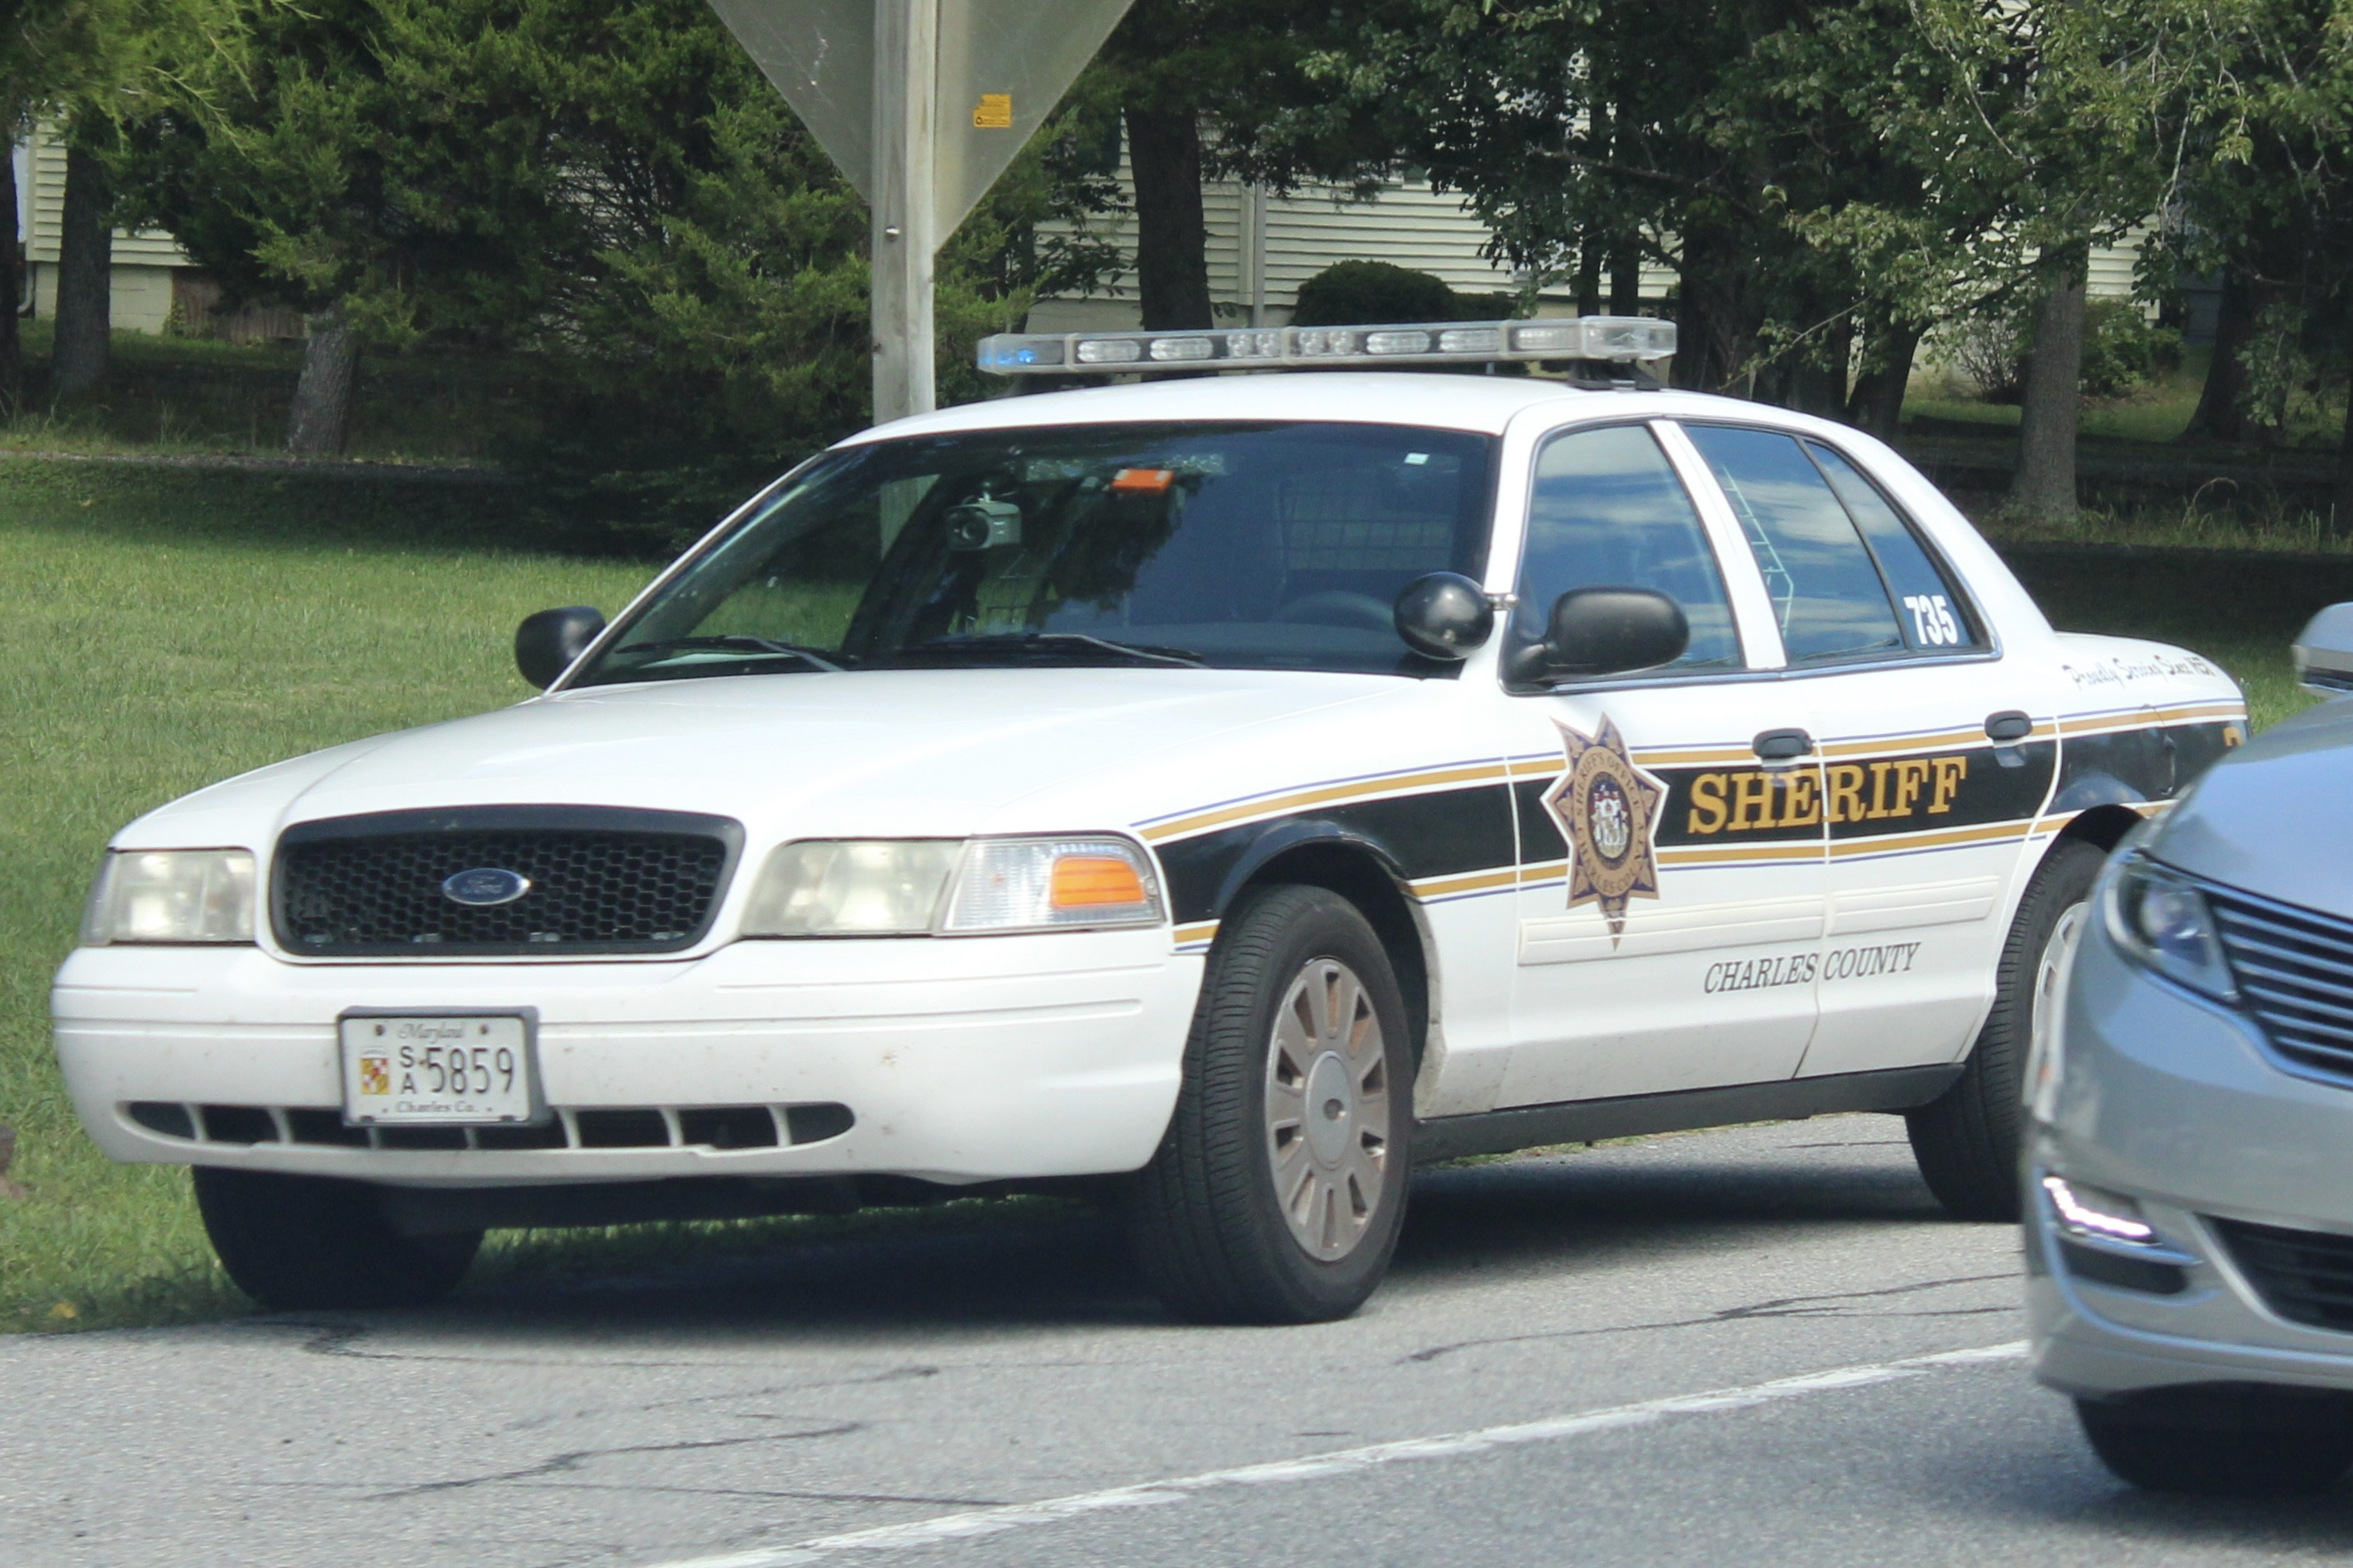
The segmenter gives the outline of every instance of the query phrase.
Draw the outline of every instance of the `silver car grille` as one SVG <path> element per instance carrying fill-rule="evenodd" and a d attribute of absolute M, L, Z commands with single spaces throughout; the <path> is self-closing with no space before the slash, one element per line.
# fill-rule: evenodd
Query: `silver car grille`
<path fill-rule="evenodd" d="M 2218 923 L 2221 942 L 2242 994 L 2280 1057 L 2301 1068 L 2353 1085 L 2353 921 L 2207 885 L 2203 889 Z"/>

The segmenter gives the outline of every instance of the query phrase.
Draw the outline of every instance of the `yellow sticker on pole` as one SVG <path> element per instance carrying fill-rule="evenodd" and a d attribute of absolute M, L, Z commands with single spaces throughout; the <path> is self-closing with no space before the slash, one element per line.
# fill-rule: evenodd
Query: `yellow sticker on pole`
<path fill-rule="evenodd" d="M 1013 124 L 1012 96 L 1008 93 L 984 93 L 980 97 L 972 115 L 972 123 L 975 129 L 1011 129 Z"/>

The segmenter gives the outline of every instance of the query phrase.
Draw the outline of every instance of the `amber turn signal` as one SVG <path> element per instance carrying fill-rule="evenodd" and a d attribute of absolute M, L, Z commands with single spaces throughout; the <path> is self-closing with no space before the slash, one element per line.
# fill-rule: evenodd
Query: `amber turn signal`
<path fill-rule="evenodd" d="M 1134 868 L 1123 858 L 1069 855 L 1056 858 L 1051 872 L 1050 899 L 1051 906 L 1058 910 L 1145 904 L 1149 897 Z"/>

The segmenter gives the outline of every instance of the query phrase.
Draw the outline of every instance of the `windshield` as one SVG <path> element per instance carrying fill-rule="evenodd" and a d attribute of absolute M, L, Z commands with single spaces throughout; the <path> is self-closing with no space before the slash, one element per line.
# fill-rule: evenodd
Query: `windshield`
<path fill-rule="evenodd" d="M 1086 426 L 1004 430 L 877 443 L 828 455 L 765 496 L 744 521 L 650 600 L 572 685 L 821 670 L 998 664 L 1077 664 L 1305 669 L 1435 675 L 1455 668 L 1413 655 L 1393 629 L 1392 602 L 1408 582 L 1434 570 L 1481 574 L 1492 507 L 1492 437 L 1415 427 L 1303 423 Z"/>

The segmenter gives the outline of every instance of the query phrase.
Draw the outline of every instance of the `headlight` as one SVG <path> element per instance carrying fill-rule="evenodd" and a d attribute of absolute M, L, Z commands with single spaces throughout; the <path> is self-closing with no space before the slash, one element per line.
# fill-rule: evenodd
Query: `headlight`
<path fill-rule="evenodd" d="M 2112 879 L 2104 903 L 2108 932 L 2127 955 L 2184 986 L 2221 1000 L 2235 1002 L 2238 994 L 2205 899 L 2193 883 L 2136 854 L 2122 862 Z"/>
<path fill-rule="evenodd" d="M 1118 838 L 974 840 L 967 847 L 941 929 L 951 933 L 1149 924 L 1161 921 L 1161 900 L 1151 865 L 1137 847 Z"/>
<path fill-rule="evenodd" d="M 1162 902 L 1150 862 L 1136 846 L 1117 837 L 1028 839 L 804 841 L 782 846 L 771 854 L 748 901 L 741 932 L 747 937 L 788 937 L 966 934 L 1151 924 L 1162 920 Z"/>
<path fill-rule="evenodd" d="M 742 930 L 746 936 L 834 936 L 920 934 L 932 931 L 945 887 L 965 845 L 955 840 L 877 840 L 873 841 L 806 841 L 781 846 L 770 855 L 747 907 Z"/>
<path fill-rule="evenodd" d="M 2039 1182 L 2060 1229 L 2074 1237 L 2145 1246 L 2158 1243 L 2158 1235 L 2131 1198 L 2047 1173 Z"/>
<path fill-rule="evenodd" d="M 241 943 L 254 941 L 255 857 L 243 849 L 112 852 L 106 857 L 86 906 L 80 938 L 84 945 L 145 943 Z"/>

